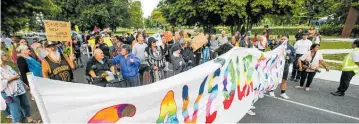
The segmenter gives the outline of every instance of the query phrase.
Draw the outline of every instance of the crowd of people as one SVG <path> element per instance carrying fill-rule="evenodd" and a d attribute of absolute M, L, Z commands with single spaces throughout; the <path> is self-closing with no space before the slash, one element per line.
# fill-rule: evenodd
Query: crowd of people
<path fill-rule="evenodd" d="M 320 35 L 312 28 L 306 31 L 299 30 L 295 36 L 296 40 L 293 46 L 289 43 L 289 35 L 278 36 L 275 38 L 269 38 L 269 29 L 266 29 L 260 37 L 256 33 L 251 40 L 250 33 L 241 34 L 238 32 L 234 32 L 232 37 L 228 39 L 226 31 L 222 30 L 219 38 L 214 34 L 205 33 L 207 39 L 206 44 L 200 48 L 195 50 L 191 47 L 191 34 L 180 31 L 176 33 L 173 38 L 169 40 L 161 33 L 161 41 L 153 37 L 149 37 L 145 31 L 132 34 L 125 33 L 120 36 L 116 36 L 110 33 L 77 34 L 73 36 L 71 41 L 64 42 L 56 41 L 40 41 L 34 40 L 31 45 L 24 39 L 19 40 L 13 37 L 12 48 L 8 48 L 11 56 L 11 60 L 15 62 L 19 70 L 19 74 L 11 67 L 4 63 L 9 60 L 2 50 L 1 53 L 0 69 L 2 86 L 1 93 L 6 102 L 8 109 L 4 112 L 12 116 L 13 122 L 21 122 L 22 117 L 26 117 L 28 122 L 40 122 L 31 118 L 29 101 L 25 91 L 29 88 L 29 84 L 26 74 L 31 71 L 34 76 L 69 82 L 76 82 L 74 75 L 74 69 L 85 67 L 86 79 L 90 84 L 103 87 L 113 87 L 116 83 L 121 87 L 133 87 L 150 84 L 164 79 L 188 70 L 227 52 L 233 47 L 257 48 L 258 50 L 263 51 L 270 49 L 274 49 L 282 43 L 287 43 L 287 51 L 282 83 L 281 84 L 281 98 L 290 99 L 286 94 L 286 83 L 289 72 L 289 65 L 293 63 L 293 71 L 290 80 L 301 83 L 294 88 L 303 88 L 308 92 L 315 75 L 318 72 L 320 63 L 328 71 L 328 67 L 323 60 L 323 56 L 318 50 L 320 46 Z M 354 75 L 349 68 L 345 78 L 339 89 L 334 95 L 343 95 L 348 86 L 347 84 Z M 87 48 L 91 56 L 86 63 L 83 59 L 83 48 Z M 359 41 L 355 41 L 353 46 L 359 47 Z M 249 111 L 248 114 L 254 115 L 254 111 Z M 273 90 L 268 94 L 275 96 Z M 357 57 L 355 60 L 354 66 L 358 62 Z M 315 39 L 314 44 L 311 39 Z M 305 80 L 307 82 L 304 88 Z M 21 110 L 24 110 L 23 115 Z"/>

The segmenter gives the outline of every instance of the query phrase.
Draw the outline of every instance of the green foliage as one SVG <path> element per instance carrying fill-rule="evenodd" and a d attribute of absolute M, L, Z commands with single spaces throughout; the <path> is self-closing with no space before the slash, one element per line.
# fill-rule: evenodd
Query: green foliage
<path fill-rule="evenodd" d="M 253 24 L 259 23 L 262 18 L 267 14 L 280 15 L 288 15 L 292 14 L 292 10 L 297 7 L 297 4 L 301 4 L 303 0 L 283 0 L 275 1 L 265 0 L 267 1 L 259 0 L 167 0 L 160 2 L 159 7 L 162 12 L 169 23 L 173 25 L 181 24 L 182 25 L 199 25 L 204 27 L 207 32 L 214 26 L 222 24 L 232 26 L 236 26 L 236 30 L 244 29 L 244 30 L 250 30 Z"/>
<path fill-rule="evenodd" d="M 129 12 L 130 16 L 129 19 L 130 17 L 130 21 L 129 23 L 132 27 L 137 28 L 135 29 L 142 28 L 143 26 L 143 16 L 142 18 L 143 13 L 141 7 L 141 2 L 139 1 L 135 1 L 130 4 Z"/>
<path fill-rule="evenodd" d="M 52 0 L 2 0 L 1 3 L 1 31 L 8 35 L 9 35 L 24 28 L 26 24 L 30 21 L 30 18 L 36 16 L 36 13 L 56 13 L 59 9 L 53 2 Z"/>
<path fill-rule="evenodd" d="M 55 2 L 61 9 L 59 13 L 47 15 L 47 19 L 66 21 L 70 21 L 73 24 L 72 27 L 73 28 L 75 24 L 79 26 L 80 30 L 84 31 L 85 30 L 92 30 L 96 26 L 102 29 L 105 28 L 110 27 L 114 30 L 120 26 L 125 26 L 125 19 L 129 17 L 128 8 L 129 10 L 129 4 L 127 0 L 90 0 L 92 1 L 86 0 L 72 0 L 68 1 L 58 0 L 54 0 Z"/>
<path fill-rule="evenodd" d="M 286 34 L 291 35 L 295 35 L 298 31 L 299 28 L 295 27 L 287 28 L 289 27 L 285 27 L 281 28 L 270 28 L 270 34 L 281 35 Z M 258 35 L 262 35 L 262 33 L 263 33 L 265 29 L 263 28 L 255 28 L 251 30 L 251 34 L 255 34 L 257 33 Z M 301 28 L 304 30 L 308 30 L 310 28 Z"/>
<path fill-rule="evenodd" d="M 149 27 L 155 27 L 166 26 L 167 24 L 166 20 L 163 14 L 159 9 L 155 9 L 152 13 L 150 17 L 148 18 L 150 19 L 146 19 L 145 22 L 146 26 Z"/>
<path fill-rule="evenodd" d="M 329 25 L 325 25 L 321 27 L 320 31 L 319 31 L 321 35 L 333 36 L 337 36 L 341 35 L 343 28 L 343 26 L 339 25 L 335 26 Z M 351 35 L 351 37 L 358 37 L 359 35 L 359 25 L 355 25 L 353 28 Z"/>

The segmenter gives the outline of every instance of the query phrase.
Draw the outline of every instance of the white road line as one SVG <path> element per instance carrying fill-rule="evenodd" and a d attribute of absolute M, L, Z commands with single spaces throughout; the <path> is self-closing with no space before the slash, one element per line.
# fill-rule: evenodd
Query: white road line
<path fill-rule="evenodd" d="M 354 117 L 349 115 L 342 114 L 342 113 L 335 112 L 328 110 L 324 110 L 326 109 L 319 108 L 312 106 L 301 103 L 296 102 L 292 101 L 277 97 L 273 97 L 269 95 L 265 94 L 265 96 L 272 98 L 274 98 L 284 101 L 299 105 L 310 108 L 318 110 L 329 113 L 345 117 L 357 120 L 359 120 L 359 119 L 358 117 Z"/>

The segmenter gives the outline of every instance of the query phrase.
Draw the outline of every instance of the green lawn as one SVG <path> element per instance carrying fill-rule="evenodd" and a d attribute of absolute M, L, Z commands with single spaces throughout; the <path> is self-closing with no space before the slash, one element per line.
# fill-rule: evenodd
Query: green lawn
<path fill-rule="evenodd" d="M 328 66 L 330 70 L 341 70 L 342 66 L 342 64 L 336 63 L 326 62 L 326 63 Z M 323 66 L 322 68 L 324 68 Z"/>
<path fill-rule="evenodd" d="M 342 61 L 347 54 L 348 56 L 348 53 L 343 53 L 341 54 L 324 54 L 323 57 L 324 59 L 333 60 Z"/>

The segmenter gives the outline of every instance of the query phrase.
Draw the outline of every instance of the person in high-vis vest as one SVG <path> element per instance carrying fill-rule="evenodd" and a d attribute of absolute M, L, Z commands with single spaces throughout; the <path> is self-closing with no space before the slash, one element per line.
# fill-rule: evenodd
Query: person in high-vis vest
<path fill-rule="evenodd" d="M 353 42 L 352 47 L 354 50 L 345 57 L 342 64 L 343 65 L 342 70 L 342 74 L 340 80 L 340 84 L 336 92 L 332 92 L 331 94 L 335 96 L 343 96 L 345 95 L 345 91 L 348 89 L 350 82 L 353 77 L 354 76 L 359 74 L 359 39 L 358 39 Z"/>

